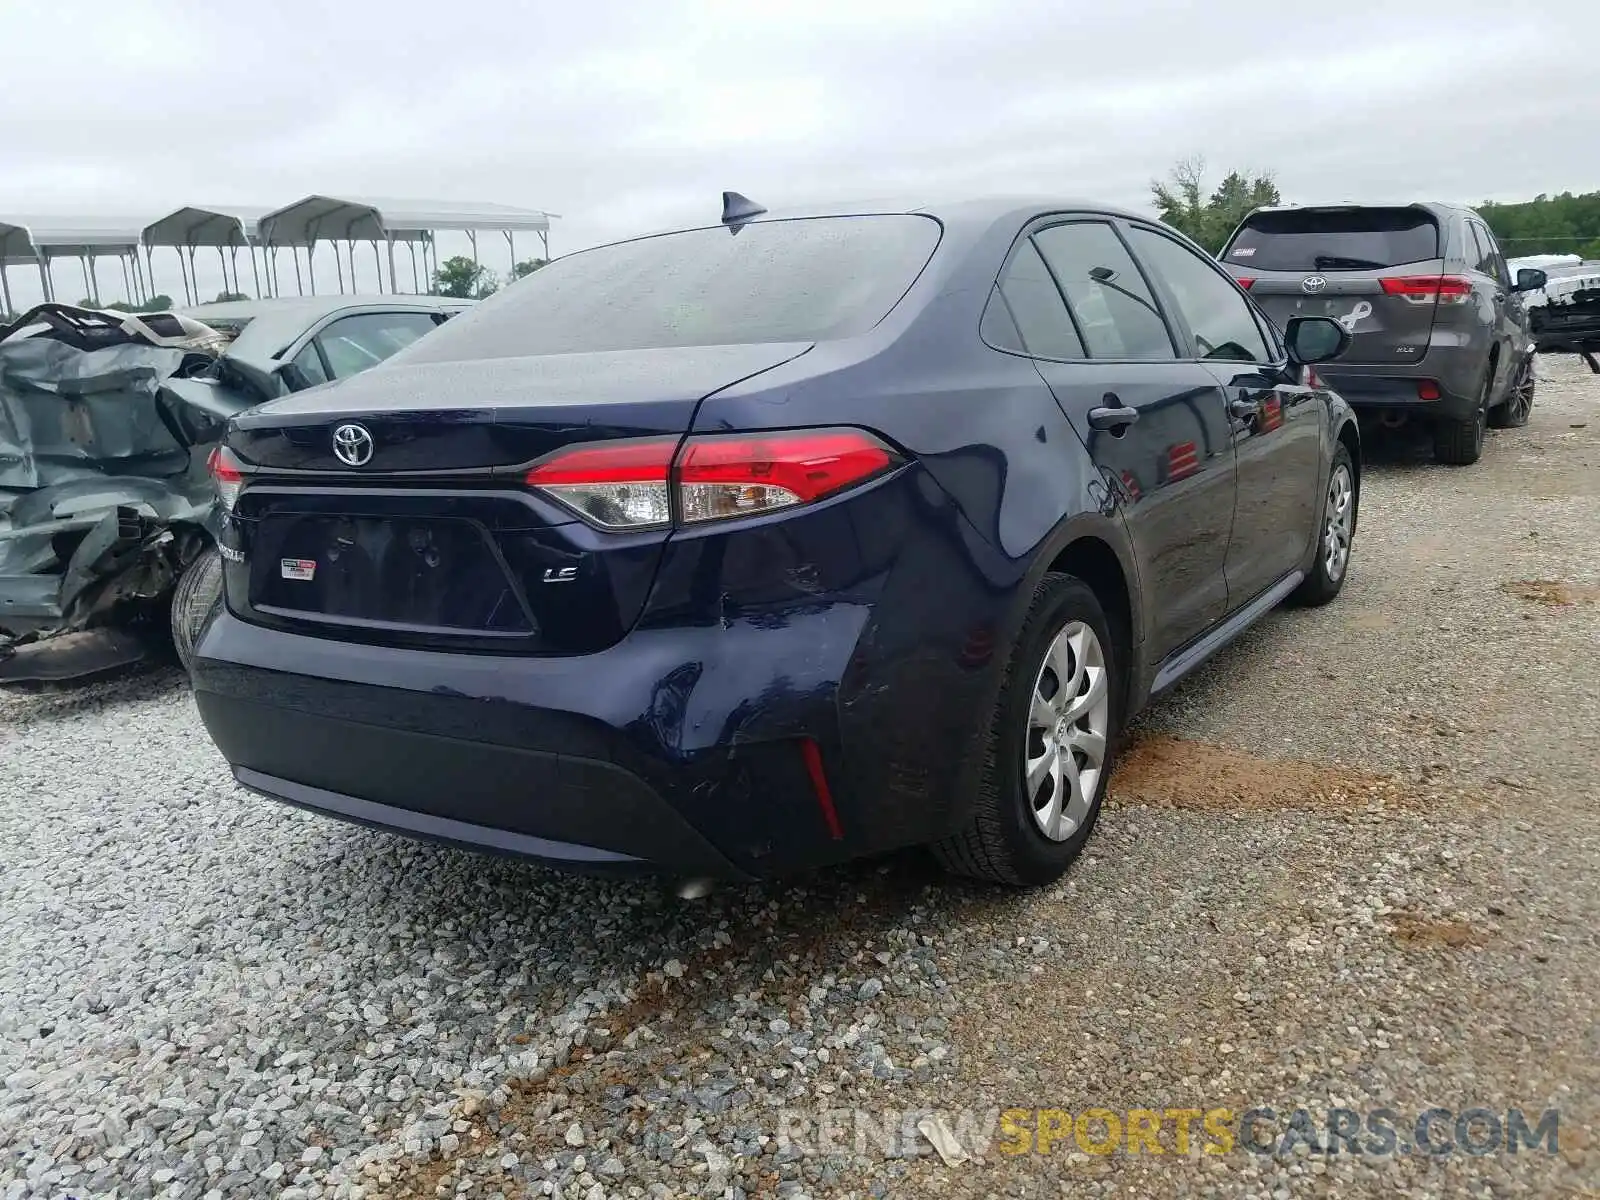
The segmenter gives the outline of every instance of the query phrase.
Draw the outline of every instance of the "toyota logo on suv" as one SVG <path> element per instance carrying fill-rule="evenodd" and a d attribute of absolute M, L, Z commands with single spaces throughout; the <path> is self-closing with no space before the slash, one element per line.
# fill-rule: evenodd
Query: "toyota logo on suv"
<path fill-rule="evenodd" d="M 1303 279 L 1301 286 L 1303 291 L 1308 294 L 1315 294 L 1324 291 L 1327 285 L 1327 279 L 1319 275 L 1312 275 Z"/>

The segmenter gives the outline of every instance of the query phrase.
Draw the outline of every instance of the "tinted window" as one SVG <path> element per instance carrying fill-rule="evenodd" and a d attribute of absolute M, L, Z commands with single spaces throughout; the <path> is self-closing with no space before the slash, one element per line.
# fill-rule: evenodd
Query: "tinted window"
<path fill-rule="evenodd" d="M 1170 238 L 1150 230 L 1134 227 L 1129 238 L 1152 271 L 1166 282 L 1194 336 L 1202 358 L 1269 363 L 1272 359 L 1248 302 L 1217 269 L 1214 263 Z"/>
<path fill-rule="evenodd" d="M 1060 292 L 1031 241 L 1024 241 L 1008 263 L 985 314 L 984 337 L 993 345 L 1048 358 L 1076 359 L 1085 357 L 1084 347 L 1076 335 Z"/>
<path fill-rule="evenodd" d="M 302 373 L 307 381 L 307 386 L 328 382 L 328 377 L 314 341 L 305 346 L 295 357 L 292 362 Z"/>
<path fill-rule="evenodd" d="M 425 313 L 368 313 L 345 317 L 331 323 L 317 337 L 334 378 L 342 379 L 375 366 L 435 328 L 433 315 Z"/>
<path fill-rule="evenodd" d="M 1480 257 L 1477 269 L 1504 282 L 1509 282 L 1509 272 L 1490 231 L 1485 226 L 1471 221 L 1470 226 L 1479 249 Z"/>
<path fill-rule="evenodd" d="M 1102 222 L 1077 222 L 1043 229 L 1033 238 L 1066 296 L 1082 339 L 1091 357 L 1114 359 L 1171 359 L 1176 355 L 1163 318 L 1147 284 L 1114 229 Z"/>
<path fill-rule="evenodd" d="M 864 333 L 884 317 L 907 291 L 936 248 L 941 228 L 933 219 L 908 214 L 753 222 L 735 230 L 719 227 L 671 233 L 592 249 L 558 259 L 448 322 L 406 359 L 411 362 L 702 345 L 813 341 Z"/>
<path fill-rule="evenodd" d="M 1251 216 L 1221 257 L 1231 265 L 1267 271 L 1310 271 L 1378 269 L 1439 258 L 1439 232 L 1431 217 L 1415 209 L 1368 208 L 1329 210 L 1310 209 L 1263 213 Z"/>

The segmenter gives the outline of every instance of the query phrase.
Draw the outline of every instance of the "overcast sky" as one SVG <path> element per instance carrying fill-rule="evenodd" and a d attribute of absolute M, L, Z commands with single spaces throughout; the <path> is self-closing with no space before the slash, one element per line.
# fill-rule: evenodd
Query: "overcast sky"
<path fill-rule="evenodd" d="M 0 214 L 125 214 L 143 221 L 186 204 L 282 204 L 314 191 L 489 201 L 559 212 L 551 239 L 556 253 L 642 230 L 715 216 L 721 188 L 736 188 L 769 205 L 838 197 L 1015 192 L 1085 195 L 1146 208 L 1149 181 L 1184 155 L 1203 155 L 1216 175 L 1233 166 L 1274 172 L 1286 201 L 1433 197 L 1471 202 L 1600 187 L 1600 6 L 1586 0 L 1347 0 L 1346 4 L 1261 0 L 1056 0 L 743 0 L 600 0 L 543 5 L 500 0 L 231 4 L 128 0 L 56 5 L 0 0 Z M 33 270 L 11 269 L 18 305 L 38 291 Z M 78 298 L 76 264 L 57 264 L 61 298 Z M 157 258 L 157 284 L 177 295 L 176 265 Z M 121 289 L 114 264 L 100 273 L 105 299 Z M 485 261 L 504 270 L 504 243 L 485 243 Z"/>

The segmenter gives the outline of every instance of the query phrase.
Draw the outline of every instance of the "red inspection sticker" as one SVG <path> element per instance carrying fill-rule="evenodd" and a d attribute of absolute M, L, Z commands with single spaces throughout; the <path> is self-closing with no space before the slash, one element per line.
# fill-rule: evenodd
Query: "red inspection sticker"
<path fill-rule="evenodd" d="M 290 558 L 280 559 L 281 576 L 286 579 L 301 581 L 311 581 L 314 577 L 316 566 L 315 560 Z"/>

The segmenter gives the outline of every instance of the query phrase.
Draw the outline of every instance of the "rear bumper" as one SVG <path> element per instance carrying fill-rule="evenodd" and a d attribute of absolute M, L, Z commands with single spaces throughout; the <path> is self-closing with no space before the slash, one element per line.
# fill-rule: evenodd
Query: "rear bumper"
<path fill-rule="evenodd" d="M 1486 363 L 1484 352 L 1467 346 L 1435 345 L 1429 348 L 1422 362 L 1404 367 L 1329 364 L 1317 368 L 1318 374 L 1357 410 L 1403 410 L 1413 414 L 1457 420 L 1471 418 L 1479 399 Z M 1438 385 L 1438 398 L 1425 401 L 1419 393 L 1419 385 L 1425 381 Z"/>
<path fill-rule="evenodd" d="M 775 696 L 765 721 L 729 738 L 728 727 L 761 696 L 777 693 L 797 658 L 769 640 L 783 630 L 762 630 L 762 653 L 725 636 L 727 650 L 746 664 L 769 662 L 761 678 L 723 664 L 740 683 L 741 700 L 728 693 L 715 711 L 693 711 L 698 683 L 720 667 L 704 646 L 678 644 L 676 667 L 662 668 L 665 639 L 636 635 L 606 654 L 545 660 L 455 655 L 336 642 L 250 625 L 223 611 L 212 621 L 198 649 L 193 675 L 199 715 L 241 784 L 261 794 L 356 823 L 581 870 L 681 873 L 740 879 L 833 862 L 869 851 L 867 827 L 855 819 L 846 830 L 813 788 L 804 742 L 814 741 L 825 763 L 837 764 L 838 729 L 826 689 L 816 698 Z M 829 631 L 817 623 L 806 636 L 813 654 L 836 647 L 842 668 L 858 630 L 851 622 Z M 713 739 L 694 745 L 703 730 Z"/>

